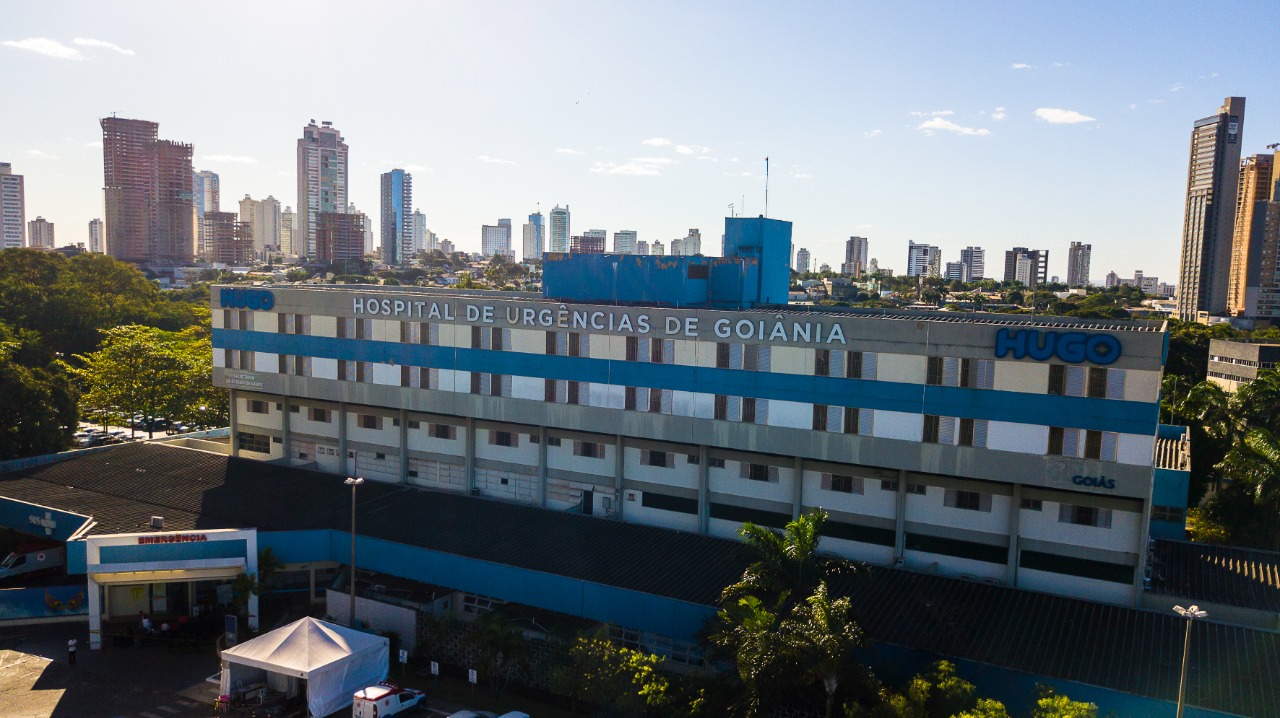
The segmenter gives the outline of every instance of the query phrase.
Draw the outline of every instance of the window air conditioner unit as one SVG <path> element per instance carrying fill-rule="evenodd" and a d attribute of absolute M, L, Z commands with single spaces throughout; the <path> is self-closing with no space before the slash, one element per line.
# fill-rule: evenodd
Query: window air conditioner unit
<path fill-rule="evenodd" d="M 150 527 L 158 530 L 163 529 L 164 523 L 164 518 L 161 516 L 150 516 Z"/>

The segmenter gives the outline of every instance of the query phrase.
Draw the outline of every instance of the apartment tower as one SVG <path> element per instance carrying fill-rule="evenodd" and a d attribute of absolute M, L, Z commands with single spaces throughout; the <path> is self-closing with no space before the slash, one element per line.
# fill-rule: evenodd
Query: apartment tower
<path fill-rule="evenodd" d="M 94 218 L 88 223 L 89 235 L 88 251 L 94 253 L 103 253 L 104 225 L 102 219 Z"/>
<path fill-rule="evenodd" d="M 107 253 L 123 261 L 138 263 L 181 264 L 190 262 L 195 252 L 194 202 L 192 159 L 193 145 L 157 139 L 158 123 L 148 121 L 111 117 L 102 119 L 104 164 L 104 191 Z"/>
<path fill-rule="evenodd" d="M 557 205 L 550 211 L 549 222 L 549 242 L 547 251 L 553 253 L 567 253 L 570 249 L 570 209 L 568 205 L 562 208 Z"/>
<path fill-rule="evenodd" d="M 1078 242 L 1071 242 L 1068 251 L 1067 284 L 1071 287 L 1089 287 L 1089 279 L 1091 255 L 1091 245 Z"/>
<path fill-rule="evenodd" d="M 841 275 L 857 277 L 866 272 L 867 264 L 869 258 L 868 249 L 868 239 L 864 237 L 851 236 L 846 242 L 845 260 L 841 265 Z"/>
<path fill-rule="evenodd" d="M 348 147 L 339 131 L 334 128 L 332 122 L 324 121 L 318 127 L 312 119 L 297 144 L 297 175 L 296 248 L 297 254 L 318 259 L 317 245 L 320 213 L 345 213 L 348 207 Z"/>
<path fill-rule="evenodd" d="M 523 227 L 523 258 L 524 262 L 541 261 L 545 239 L 543 217 L 539 211 L 529 215 L 527 223 Z"/>
<path fill-rule="evenodd" d="M 512 231 L 511 219 L 507 218 L 499 219 L 497 226 L 482 225 L 481 239 L 482 243 L 482 255 L 487 258 L 501 255 L 508 259 L 514 259 L 511 245 Z"/>
<path fill-rule="evenodd" d="M 0 249 L 26 247 L 25 193 L 23 175 L 14 174 L 10 163 L 0 161 Z"/>
<path fill-rule="evenodd" d="M 1234 220 L 1230 270 L 1228 284 L 1227 311 L 1229 315 L 1239 317 L 1258 317 L 1259 292 L 1264 282 L 1262 267 L 1265 257 L 1273 267 L 1277 246 L 1274 231 L 1268 232 L 1268 210 L 1274 197 L 1274 157 L 1260 154 L 1249 157 L 1241 163 Z M 1274 284 L 1274 268 L 1270 280 L 1269 284 Z"/>

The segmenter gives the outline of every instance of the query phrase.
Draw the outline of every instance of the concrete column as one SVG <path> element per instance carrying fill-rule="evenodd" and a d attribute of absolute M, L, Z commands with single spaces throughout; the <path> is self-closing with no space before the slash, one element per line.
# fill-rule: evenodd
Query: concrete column
<path fill-rule="evenodd" d="M 905 470 L 899 470 L 898 474 L 897 487 L 895 523 L 895 559 L 905 558 L 905 531 L 907 488 L 907 478 Z"/>
<path fill-rule="evenodd" d="M 282 416 L 281 422 L 282 440 L 282 450 L 285 462 L 285 465 L 290 465 L 292 461 L 291 428 L 291 415 L 290 411 L 291 405 L 290 397 L 287 395 L 281 396 Z"/>
<path fill-rule="evenodd" d="M 87 578 L 86 592 L 87 596 L 87 608 L 89 620 L 90 642 L 90 650 L 99 650 L 102 646 L 101 628 L 102 624 L 102 610 L 100 592 L 100 587 L 90 574 Z"/>
<path fill-rule="evenodd" d="M 698 502 L 699 532 L 704 535 L 709 533 L 710 504 L 709 497 L 709 448 L 705 445 L 699 445 L 698 490 Z"/>
<path fill-rule="evenodd" d="M 238 392 L 234 389 L 229 389 L 229 422 L 230 444 L 230 455 L 233 457 L 238 457 L 239 451 L 237 408 Z"/>
<path fill-rule="evenodd" d="M 407 449 L 408 411 L 402 408 L 399 413 L 399 450 L 400 472 L 400 483 L 408 483 L 408 447 Z"/>
<path fill-rule="evenodd" d="M 547 508 L 548 470 L 548 460 L 547 456 L 548 452 L 548 433 L 545 426 L 539 426 L 538 474 L 539 490 L 538 504 L 542 508 Z"/>
<path fill-rule="evenodd" d="M 339 473 L 345 476 L 350 476 L 347 455 L 347 411 L 345 402 L 340 402 L 337 411 L 338 433 Z"/>
<path fill-rule="evenodd" d="M 465 440 L 465 455 L 464 466 L 467 491 L 467 495 L 471 495 L 476 486 L 475 476 L 476 432 L 476 422 L 474 418 L 467 418 L 465 426 L 466 435 Z"/>
<path fill-rule="evenodd" d="M 250 576 L 257 576 L 258 570 L 258 551 L 257 534 L 255 529 L 250 534 L 246 543 L 246 567 L 245 572 Z M 259 600 L 256 594 L 250 593 L 248 599 L 248 627 L 250 632 L 257 632 L 259 625 Z"/>
<path fill-rule="evenodd" d="M 625 437 L 619 433 L 615 439 L 615 466 L 614 470 L 615 486 L 615 505 L 619 520 L 625 520 L 624 510 L 625 504 L 623 493 L 625 457 L 624 456 L 624 449 Z"/>
<path fill-rule="evenodd" d="M 1021 484 L 1014 483 L 1008 522 L 1009 526 L 1009 543 L 1007 565 L 1007 574 L 1006 583 L 1010 586 L 1016 586 L 1019 554 L 1020 515 L 1022 488 Z"/>
<path fill-rule="evenodd" d="M 803 511 L 803 487 L 804 461 L 802 457 L 795 457 L 793 469 L 794 474 L 793 501 L 793 520 L 798 519 Z"/>

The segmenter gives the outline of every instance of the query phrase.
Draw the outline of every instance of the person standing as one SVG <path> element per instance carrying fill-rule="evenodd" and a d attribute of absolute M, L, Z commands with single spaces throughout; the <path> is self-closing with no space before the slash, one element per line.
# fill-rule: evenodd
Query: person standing
<path fill-rule="evenodd" d="M 67 643 L 68 661 L 68 665 L 72 666 L 76 665 L 77 641 L 75 638 L 70 638 Z"/>

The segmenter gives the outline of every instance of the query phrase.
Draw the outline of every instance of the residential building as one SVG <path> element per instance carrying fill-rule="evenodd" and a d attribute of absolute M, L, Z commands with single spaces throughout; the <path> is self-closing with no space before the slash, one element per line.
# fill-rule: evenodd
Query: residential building
<path fill-rule="evenodd" d="M 966 265 L 969 278 L 967 281 L 978 281 L 985 278 L 985 250 L 980 247 L 970 246 L 961 250 L 960 257 L 960 261 Z"/>
<path fill-rule="evenodd" d="M 1017 247 L 1005 252 L 1005 264 L 1003 281 L 1008 282 L 1021 281 L 1026 287 L 1032 287 L 1048 282 L 1048 260 L 1049 252 L 1045 250 L 1034 250 L 1023 247 Z M 1019 266 L 1024 267 L 1020 274 Z"/>
<path fill-rule="evenodd" d="M 683 239 L 681 255 L 686 256 L 697 256 L 702 254 L 701 245 L 701 237 L 699 228 L 690 228 L 685 238 Z M 674 251 L 673 254 L 678 254 Z"/>
<path fill-rule="evenodd" d="M 682 256 L 684 253 L 684 238 L 677 238 L 670 241 L 670 252 L 671 256 Z"/>
<path fill-rule="evenodd" d="M 376 236 L 372 220 L 366 215 L 358 209 L 354 203 L 349 203 L 346 208 L 346 213 L 351 214 L 358 214 L 366 218 L 361 223 L 364 228 L 363 253 L 366 255 L 380 254 L 380 248 L 377 244 L 376 240 Z"/>
<path fill-rule="evenodd" d="M 846 242 L 844 261 L 841 265 L 841 275 L 857 277 L 867 272 L 869 255 L 868 251 L 868 239 L 864 237 L 851 236 Z"/>
<path fill-rule="evenodd" d="M 426 219 L 425 214 L 420 211 L 415 210 L 410 216 L 409 224 L 412 244 L 412 252 L 407 259 L 420 255 L 428 250 L 428 245 L 427 236 L 429 232 Z"/>
<path fill-rule="evenodd" d="M 303 136 L 297 141 L 297 201 L 295 238 L 297 254 L 311 258 L 318 258 L 319 213 L 342 213 L 348 211 L 348 146 L 332 122 L 324 121 L 319 126 L 312 120 L 303 130 Z"/>
<path fill-rule="evenodd" d="M 441 252 L 447 256 L 455 253 L 456 249 L 454 244 L 451 240 L 445 239 L 440 242 L 438 247 Z"/>
<path fill-rule="evenodd" d="M 613 233 L 614 245 L 613 252 L 620 254 L 636 254 L 637 234 L 636 230 L 620 230 Z"/>
<path fill-rule="evenodd" d="M 1239 176 L 1242 134 L 1245 111 L 1245 97 L 1227 97 L 1216 114 L 1197 120 L 1192 130 L 1175 314 L 1177 318 L 1195 322 L 1202 314 L 1213 315 L 1226 313 Z"/>
<path fill-rule="evenodd" d="M 512 227 L 510 218 L 499 219 L 497 226 L 483 225 L 481 237 L 482 255 L 487 258 L 497 255 L 501 255 L 511 260 L 515 260 L 511 242 Z"/>
<path fill-rule="evenodd" d="M 549 239 L 547 251 L 551 253 L 566 253 L 570 251 L 570 210 L 568 205 L 562 208 L 557 205 L 550 211 L 549 220 Z"/>
<path fill-rule="evenodd" d="M 194 219 L 196 226 L 197 242 L 196 253 L 198 257 L 209 257 L 209 246 L 204 231 L 203 217 L 206 212 L 215 212 L 220 211 L 220 177 L 216 172 L 206 171 L 193 171 L 192 178 L 193 185 Z"/>
<path fill-rule="evenodd" d="M 927 244 L 918 244 L 913 241 L 909 241 L 907 269 L 907 276 L 920 276 L 937 277 L 941 276 L 941 252 L 939 247 Z"/>
<path fill-rule="evenodd" d="M 1278 248 L 1275 231 L 1268 233 L 1268 209 L 1276 199 L 1273 181 L 1273 155 L 1260 154 L 1244 159 L 1240 168 L 1235 212 L 1227 295 L 1227 314 L 1234 317 L 1258 318 L 1260 294 L 1264 285 L 1275 286 L 1275 254 Z M 1270 265 L 1271 277 L 1264 276 L 1263 263 Z"/>
<path fill-rule="evenodd" d="M 590 246 L 594 247 L 599 245 L 601 253 L 605 251 L 607 239 L 607 231 L 602 229 L 591 229 L 584 232 L 582 236 L 590 241 Z"/>
<path fill-rule="evenodd" d="M 89 221 L 89 238 L 88 251 L 92 253 L 102 253 L 104 245 L 104 225 L 101 219 L 96 218 Z"/>
<path fill-rule="evenodd" d="M 192 145 L 157 139 L 158 123 L 109 116 L 101 120 L 103 134 L 106 249 L 112 256 L 127 262 L 159 264 L 182 264 L 190 262 L 194 256 L 196 236 L 193 220 L 195 209 L 191 163 Z"/>
<path fill-rule="evenodd" d="M 1220 386 L 1228 392 L 1234 392 L 1242 386 L 1255 380 L 1260 370 L 1272 370 L 1280 368 L 1280 344 L 1210 339 L 1207 379 Z"/>
<path fill-rule="evenodd" d="M 290 206 L 286 206 L 280 215 L 280 230 L 279 237 L 280 251 L 287 256 L 298 256 L 297 248 L 294 245 L 294 236 L 296 224 L 296 220 L 295 215 Z"/>
<path fill-rule="evenodd" d="M 28 236 L 29 246 L 33 248 L 54 249 L 54 224 L 39 216 L 35 219 L 28 222 Z"/>
<path fill-rule="evenodd" d="M 322 212 L 317 215 L 317 233 L 316 258 L 318 262 L 327 265 L 342 265 L 352 260 L 359 260 L 363 258 L 367 242 L 367 218 L 362 212 Z"/>
<path fill-rule="evenodd" d="M 239 218 L 236 213 L 211 211 L 204 213 L 203 225 L 205 235 L 209 243 L 211 261 L 234 267 L 252 266 L 256 258 L 252 228 L 252 224 Z"/>
<path fill-rule="evenodd" d="M 877 258 L 871 258 L 868 263 L 867 273 L 873 275 L 879 274 L 883 271 L 879 267 Z M 892 275 L 891 271 L 885 273 Z"/>
<path fill-rule="evenodd" d="M 412 231 L 412 176 L 400 168 L 381 175 L 381 258 L 383 263 L 394 266 L 407 264 L 414 254 Z"/>
<path fill-rule="evenodd" d="M 269 251 L 281 251 L 281 232 L 282 216 L 279 202 L 272 195 L 262 200 L 254 200 L 247 194 L 239 203 L 239 212 L 240 222 L 248 222 L 256 256 L 263 261 Z"/>
<path fill-rule="evenodd" d="M 524 262 L 541 261 L 545 245 L 545 229 L 543 216 L 540 212 L 528 215 L 528 220 L 523 227 L 523 239 L 522 256 Z"/>
<path fill-rule="evenodd" d="M 606 238 L 601 234 L 599 235 L 591 235 L 575 236 L 571 238 L 570 253 L 597 254 L 603 254 L 605 251 L 605 246 Z M 603 229 L 598 231 L 603 233 Z"/>
<path fill-rule="evenodd" d="M 635 249 L 634 254 L 640 256 L 650 256 L 650 250 L 648 242 L 644 240 L 639 240 L 637 239 L 635 243 Z"/>
<path fill-rule="evenodd" d="M 811 269 L 812 264 L 809 249 L 801 247 L 796 253 L 795 264 L 795 271 L 801 274 L 808 273 Z"/>
<path fill-rule="evenodd" d="M 1121 281 L 1117 273 L 1111 270 L 1106 276 L 1105 281 L 1105 287 L 1110 288 L 1121 286 Z"/>
<path fill-rule="evenodd" d="M 13 174 L 11 162 L 0 162 L 0 249 L 27 247 L 26 228 L 24 175 Z"/>
<path fill-rule="evenodd" d="M 962 261 L 955 262 L 947 262 L 943 278 L 952 281 L 970 282 L 971 278 L 969 274 L 969 266 Z"/>
<path fill-rule="evenodd" d="M 1091 245 L 1078 242 L 1071 242 L 1068 251 L 1067 283 L 1069 287 L 1089 287 L 1089 279 L 1091 252 Z"/>
<path fill-rule="evenodd" d="M 659 240 L 655 240 L 650 247 L 650 254 L 653 256 L 665 256 L 666 252 L 664 244 Z"/>

